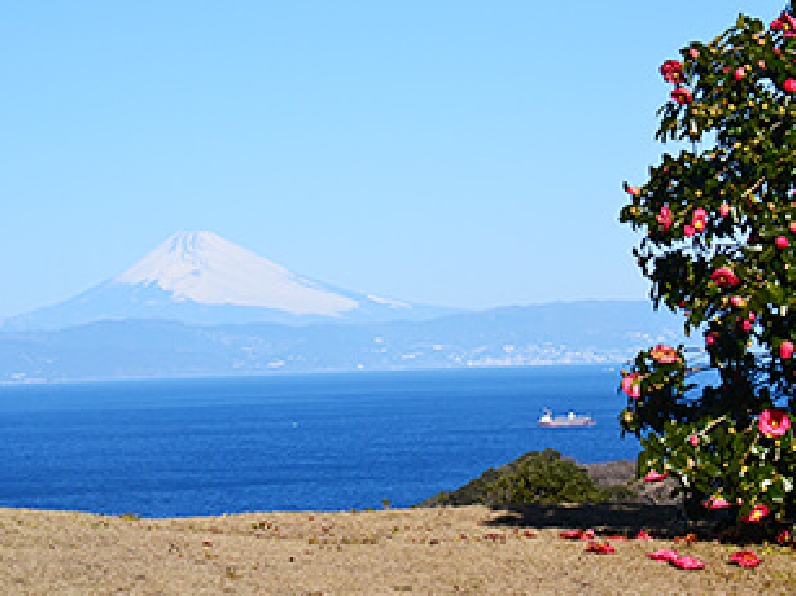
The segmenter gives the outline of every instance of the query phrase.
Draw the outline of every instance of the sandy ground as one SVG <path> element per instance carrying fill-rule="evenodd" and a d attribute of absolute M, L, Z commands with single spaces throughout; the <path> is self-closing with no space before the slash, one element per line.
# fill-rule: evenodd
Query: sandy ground
<path fill-rule="evenodd" d="M 675 543 L 672 536 L 651 541 L 612 541 L 616 554 L 599 555 L 585 552 L 585 542 L 560 539 L 561 529 L 594 527 L 599 532 L 632 531 L 666 517 L 643 506 L 542 506 L 520 511 L 493 510 L 483 507 L 328 513 L 254 513 L 211 518 L 131 519 L 67 512 L 0 509 L 0 594 L 392 594 L 406 592 L 426 594 L 469 593 L 522 594 L 796 594 L 796 555 L 793 550 L 759 545 L 752 548 L 764 559 L 760 567 L 745 570 L 728 563 L 730 553 L 739 548 L 713 542 Z M 705 560 L 707 567 L 701 571 L 685 571 L 646 558 L 645 552 L 671 547 Z"/>

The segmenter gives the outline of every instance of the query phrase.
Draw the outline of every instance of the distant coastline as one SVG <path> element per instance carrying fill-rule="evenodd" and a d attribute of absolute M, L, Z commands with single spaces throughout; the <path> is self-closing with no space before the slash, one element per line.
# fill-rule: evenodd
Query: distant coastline
<path fill-rule="evenodd" d="M 106 320 L 50 331 L 0 332 L 0 382 L 40 382 L 69 379 L 74 380 L 207 377 L 319 372 L 424 370 L 571 365 L 619 366 L 650 345 L 687 343 L 682 334 L 682 320 L 670 313 L 654 312 L 646 302 L 583 302 L 500 308 L 445 316 L 425 321 L 402 320 L 386 323 L 293 325 L 270 323 L 227 325 L 197 325 L 171 320 Z"/>
<path fill-rule="evenodd" d="M 570 369 L 598 369 L 603 372 L 618 373 L 625 361 L 613 363 L 550 363 L 526 365 L 498 365 L 454 366 L 426 368 L 366 369 L 336 369 L 303 371 L 299 372 L 278 370 L 224 374 L 184 373 L 167 376 L 129 376 L 107 377 L 65 378 L 30 378 L 26 377 L 14 380 L 0 380 L 0 387 L 85 384 L 127 382 L 155 382 L 160 381 L 246 379 L 292 377 L 315 377 L 347 375 L 374 375 L 457 372 L 472 371 L 500 371 L 565 368 Z"/>

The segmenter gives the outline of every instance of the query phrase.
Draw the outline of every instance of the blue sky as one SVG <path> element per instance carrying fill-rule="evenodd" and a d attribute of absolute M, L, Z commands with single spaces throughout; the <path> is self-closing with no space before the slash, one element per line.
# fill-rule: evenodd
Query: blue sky
<path fill-rule="evenodd" d="M 656 68 L 690 40 L 713 38 L 742 12 L 772 20 L 785 1 L 673 0 L 666 2 L 409 1 L 171 2 L 7 2 L 0 5 L 0 286 L 0 317 L 62 300 L 119 273 L 177 230 L 209 230 L 304 275 L 343 287 L 417 302 L 473 308 L 584 299 L 646 299 L 648 288 L 629 253 L 638 238 L 617 222 L 625 198 L 620 182 L 640 183 L 665 146 L 653 142 L 657 110 L 669 93 Z"/>

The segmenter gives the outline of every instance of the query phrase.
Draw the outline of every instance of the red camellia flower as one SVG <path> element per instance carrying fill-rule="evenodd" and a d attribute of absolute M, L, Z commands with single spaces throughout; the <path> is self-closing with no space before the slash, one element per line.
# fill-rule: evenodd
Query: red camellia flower
<path fill-rule="evenodd" d="M 696 435 L 691 435 L 689 438 L 689 442 L 693 447 L 697 447 L 699 444 L 699 437 Z"/>
<path fill-rule="evenodd" d="M 726 218 L 730 212 L 730 206 L 725 202 L 723 202 L 719 209 L 720 215 L 721 213 L 722 218 Z"/>
<path fill-rule="evenodd" d="M 749 523 L 758 523 L 763 517 L 767 516 L 770 512 L 769 508 L 763 504 L 758 504 L 753 507 L 748 516 L 742 517 L 742 521 Z"/>
<path fill-rule="evenodd" d="M 684 81 L 683 70 L 683 66 L 681 62 L 677 60 L 668 60 L 660 67 L 660 71 L 663 76 L 665 81 L 671 83 L 678 83 Z"/>
<path fill-rule="evenodd" d="M 690 48 L 689 50 L 689 54 L 692 59 L 697 59 L 699 55 L 699 51 L 695 48 Z"/>
<path fill-rule="evenodd" d="M 707 334 L 706 339 L 706 346 L 710 346 L 714 345 L 718 338 L 718 333 L 714 332 L 712 332 Z"/>
<path fill-rule="evenodd" d="M 654 470 L 650 470 L 643 478 L 644 482 L 658 482 L 663 480 L 668 477 L 668 473 L 664 472 L 662 474 Z"/>
<path fill-rule="evenodd" d="M 792 233 L 796 233 L 796 221 L 792 221 L 789 227 L 789 228 Z"/>
<path fill-rule="evenodd" d="M 761 433 L 769 437 L 780 437 L 787 433 L 791 426 L 791 421 L 786 413 L 777 409 L 772 408 L 764 410 L 761 414 L 758 422 L 758 426 Z"/>
<path fill-rule="evenodd" d="M 707 212 L 701 208 L 697 208 L 692 215 L 692 219 L 691 226 L 693 227 L 694 231 L 698 233 L 704 231 L 706 224 Z"/>
<path fill-rule="evenodd" d="M 677 362 L 680 358 L 678 352 L 670 346 L 662 344 L 659 344 L 651 350 L 650 354 L 653 359 L 659 363 L 664 364 L 671 364 Z"/>
<path fill-rule="evenodd" d="M 744 67 L 740 67 L 735 71 L 734 76 L 735 80 L 740 80 L 745 77 L 746 72 Z"/>
<path fill-rule="evenodd" d="M 595 538 L 595 534 L 594 530 L 591 529 L 587 530 L 570 530 L 560 533 L 560 537 L 563 539 L 580 540 L 590 540 Z"/>
<path fill-rule="evenodd" d="M 685 555 L 669 561 L 672 565 L 684 570 L 700 570 L 705 568 L 705 563 L 697 558 Z"/>
<path fill-rule="evenodd" d="M 787 13 L 784 10 L 778 18 L 771 22 L 770 27 L 773 30 L 777 31 L 781 30 L 792 31 L 796 28 L 796 19 Z"/>
<path fill-rule="evenodd" d="M 792 358 L 794 351 L 794 344 L 788 340 L 781 343 L 779 349 L 780 358 L 784 359 L 788 359 Z"/>
<path fill-rule="evenodd" d="M 782 530 L 778 535 L 776 539 L 779 544 L 783 546 L 787 544 L 791 541 L 791 536 L 789 530 Z"/>
<path fill-rule="evenodd" d="M 621 389 L 630 397 L 634 399 L 640 398 L 641 394 L 640 387 L 641 375 L 638 373 L 632 373 L 623 377 L 621 384 Z"/>
<path fill-rule="evenodd" d="M 753 551 L 737 551 L 731 555 L 730 560 L 733 563 L 742 567 L 755 567 L 760 564 L 761 560 Z"/>
<path fill-rule="evenodd" d="M 642 529 L 643 530 L 639 530 L 638 534 L 636 535 L 636 539 L 639 540 L 651 540 L 653 539 L 651 535 L 644 530 Z"/>
<path fill-rule="evenodd" d="M 664 550 L 659 550 L 652 553 L 647 553 L 646 556 L 652 560 L 661 561 L 666 561 L 668 562 L 679 558 L 679 553 L 675 550 L 662 549 Z"/>
<path fill-rule="evenodd" d="M 671 92 L 671 98 L 681 105 L 685 105 L 691 103 L 692 99 L 691 91 L 683 87 L 679 87 Z M 796 90 L 796 85 L 793 89 Z"/>
<path fill-rule="evenodd" d="M 671 211 L 667 205 L 661 207 L 659 214 L 656 217 L 657 222 L 663 226 L 664 230 L 668 230 L 673 222 Z"/>
<path fill-rule="evenodd" d="M 589 542 L 586 549 L 587 552 L 592 552 L 598 554 L 610 554 L 615 552 L 615 549 L 607 542 L 597 543 L 599 542 Z"/>
<path fill-rule="evenodd" d="M 796 79 L 789 78 L 784 81 L 783 86 L 783 90 L 788 93 L 792 93 L 796 92 Z"/>
<path fill-rule="evenodd" d="M 640 189 L 636 187 L 627 186 L 625 190 L 629 194 L 633 196 L 636 196 L 640 194 Z"/>
<path fill-rule="evenodd" d="M 731 507 L 731 504 L 727 500 L 722 497 L 716 497 L 712 496 L 705 502 L 704 507 L 708 509 L 726 509 Z"/>
<path fill-rule="evenodd" d="M 775 242 L 776 246 L 780 249 L 784 249 L 788 247 L 789 245 L 789 241 L 787 237 L 783 236 L 780 236 L 776 238 Z"/>
<path fill-rule="evenodd" d="M 722 267 L 712 272 L 710 279 L 718 284 L 718 286 L 723 288 L 735 286 L 739 284 L 740 280 L 729 267 Z"/>

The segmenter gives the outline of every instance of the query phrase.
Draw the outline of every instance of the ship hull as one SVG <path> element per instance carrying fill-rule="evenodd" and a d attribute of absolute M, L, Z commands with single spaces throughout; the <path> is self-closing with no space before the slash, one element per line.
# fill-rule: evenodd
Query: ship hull
<path fill-rule="evenodd" d="M 596 425 L 594 420 L 577 421 L 579 420 L 572 421 L 570 420 L 557 421 L 539 421 L 537 426 L 544 428 L 578 427 L 584 427 Z"/>

